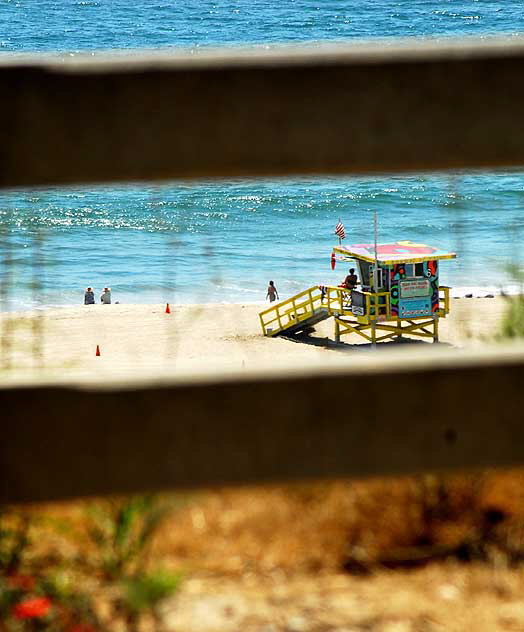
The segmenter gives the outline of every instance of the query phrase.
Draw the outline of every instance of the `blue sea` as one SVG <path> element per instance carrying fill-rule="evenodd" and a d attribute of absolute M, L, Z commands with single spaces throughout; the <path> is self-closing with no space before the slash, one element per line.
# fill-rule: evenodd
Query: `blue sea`
<path fill-rule="evenodd" d="M 2 309 L 22 309 L 38 306 L 80 304 L 85 286 L 92 285 L 98 293 L 106 285 L 112 286 L 114 299 L 124 303 L 263 302 L 268 280 L 274 280 L 282 298 L 313 285 L 337 283 L 347 274 L 346 265 L 330 270 L 330 250 L 337 241 L 333 231 L 339 219 L 346 225 L 346 244 L 373 240 L 373 212 L 379 213 L 379 241 L 409 239 L 458 252 L 458 260 L 442 263 L 442 280 L 453 286 L 455 296 L 470 291 L 479 295 L 505 288 L 517 289 L 507 265 L 519 260 L 524 228 L 524 172 L 483 172 L 359 178 L 345 177 L 182 182 L 148 185 L 5 191 L 0 194 L 0 273 Z M 27 52 L 74 54 L 84 51 L 149 48 L 196 49 L 208 46 L 275 46 L 279 43 L 345 41 L 357 38 L 468 35 L 515 35 L 524 32 L 524 13 L 521 2 L 432 0 L 233 0 L 212 2 L 207 0 L 2 0 L 0 7 L 0 55 Z"/>

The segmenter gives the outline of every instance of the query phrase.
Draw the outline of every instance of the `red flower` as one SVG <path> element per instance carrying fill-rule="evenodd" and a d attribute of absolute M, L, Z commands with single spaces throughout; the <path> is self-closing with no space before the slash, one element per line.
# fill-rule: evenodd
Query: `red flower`
<path fill-rule="evenodd" d="M 35 597 L 33 598 L 26 599 L 13 607 L 12 613 L 15 618 L 20 619 L 37 618 L 46 616 L 51 609 L 52 603 L 47 597 Z"/>
<path fill-rule="evenodd" d="M 8 584 L 10 588 L 15 589 L 19 589 L 28 592 L 34 589 L 36 583 L 34 577 L 29 575 L 19 574 L 13 574 L 8 577 Z"/>

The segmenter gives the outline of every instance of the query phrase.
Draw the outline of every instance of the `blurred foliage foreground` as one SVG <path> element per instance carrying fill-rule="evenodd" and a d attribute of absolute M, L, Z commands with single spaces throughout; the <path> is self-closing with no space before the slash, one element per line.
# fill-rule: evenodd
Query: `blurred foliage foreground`
<path fill-rule="evenodd" d="M 159 608 L 161 601 L 176 591 L 181 579 L 180 575 L 152 566 L 149 555 L 152 538 L 173 508 L 171 503 L 156 496 L 143 496 L 120 500 L 109 500 L 79 506 L 80 515 L 75 519 L 61 517 L 55 513 L 36 513 L 29 510 L 3 509 L 0 514 L 0 632 L 21 632 L 39 630 L 78 632 L 102 632 L 119 627 L 131 631 L 148 622 L 151 629 L 162 630 L 162 623 Z M 54 534 L 60 541 L 61 555 L 47 545 Z"/>
<path fill-rule="evenodd" d="M 63 632 L 166 631 L 170 613 L 180 602 L 170 600 L 181 584 L 181 574 L 172 569 L 187 569 L 187 574 L 218 578 L 233 577 L 237 581 L 269 578 L 283 583 L 290 576 L 314 576 L 345 573 L 360 576 L 447 562 L 484 564 L 499 569 L 520 568 L 524 561 L 524 469 L 377 479 L 213 490 L 197 495 L 145 496 L 37 507 L 5 508 L 0 514 L 0 632 L 41 630 Z"/>

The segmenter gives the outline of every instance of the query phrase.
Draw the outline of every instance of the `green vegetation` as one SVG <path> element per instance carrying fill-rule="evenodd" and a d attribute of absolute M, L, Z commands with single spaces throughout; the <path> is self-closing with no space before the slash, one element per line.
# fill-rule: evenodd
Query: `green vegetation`
<path fill-rule="evenodd" d="M 76 632 L 104 632 L 119 626 L 131 632 L 142 629 L 145 621 L 152 629 L 162 632 L 162 620 L 159 607 L 165 599 L 175 593 L 181 583 L 181 574 L 153 567 L 149 558 L 152 541 L 158 530 L 174 509 L 173 503 L 158 496 L 150 495 L 100 501 L 90 504 L 79 517 L 53 518 L 14 509 L 4 509 L 0 514 L 0 632 L 26 632 L 37 630 Z M 52 551 L 39 549 L 39 537 L 45 530 L 46 538 L 61 543 Z"/>
<path fill-rule="evenodd" d="M 506 311 L 500 325 L 498 335 L 495 337 L 499 340 L 520 338 L 524 336 L 524 290 L 517 295 L 512 296 L 508 295 L 503 295 L 507 303 Z M 517 264 L 509 264 L 505 266 L 505 270 L 512 280 L 524 289 L 524 268 Z"/>
<path fill-rule="evenodd" d="M 506 296 L 507 308 L 501 323 L 498 339 L 511 339 L 524 337 L 524 295 L 518 295 L 516 296 Z"/>

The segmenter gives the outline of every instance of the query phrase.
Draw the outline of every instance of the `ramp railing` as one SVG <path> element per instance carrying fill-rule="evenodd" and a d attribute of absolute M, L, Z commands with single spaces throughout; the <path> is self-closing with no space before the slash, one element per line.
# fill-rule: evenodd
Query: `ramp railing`
<path fill-rule="evenodd" d="M 271 336 L 275 335 L 299 323 L 306 321 L 313 316 L 318 309 L 328 306 L 323 304 L 324 294 L 318 286 L 313 286 L 294 296 L 278 303 L 263 311 L 259 314 L 261 326 L 265 336 Z"/>
<path fill-rule="evenodd" d="M 263 334 L 267 336 L 273 336 L 310 319 L 317 313 L 319 309 L 324 309 L 327 317 L 335 314 L 340 315 L 349 314 L 353 315 L 350 290 L 336 286 L 314 286 L 290 298 L 279 302 L 259 314 Z M 390 317 L 390 298 L 388 293 L 378 293 L 360 292 L 364 299 L 362 310 L 362 315 L 373 316 L 376 310 L 378 314 L 377 319 Z"/>

